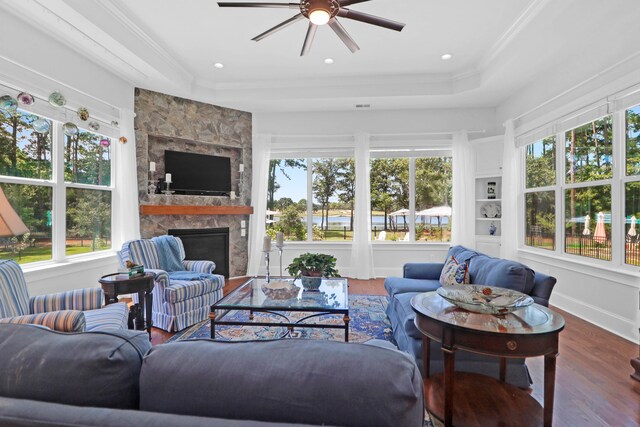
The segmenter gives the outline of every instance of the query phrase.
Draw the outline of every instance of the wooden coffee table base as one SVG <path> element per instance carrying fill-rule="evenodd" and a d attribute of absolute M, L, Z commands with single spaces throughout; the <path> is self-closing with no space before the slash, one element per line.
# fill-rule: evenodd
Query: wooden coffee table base
<path fill-rule="evenodd" d="M 453 407 L 453 425 L 460 426 L 501 426 L 512 425 L 522 427 L 543 426 L 543 408 L 536 400 L 525 391 L 514 386 L 484 375 L 462 372 L 456 372 L 454 382 L 453 399 L 455 403 Z M 444 422 L 444 374 L 437 374 L 425 380 L 425 402 L 431 414 Z"/>

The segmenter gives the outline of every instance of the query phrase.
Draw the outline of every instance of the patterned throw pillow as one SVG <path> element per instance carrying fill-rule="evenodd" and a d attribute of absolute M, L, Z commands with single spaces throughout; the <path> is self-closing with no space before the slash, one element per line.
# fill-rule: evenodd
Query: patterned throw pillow
<path fill-rule="evenodd" d="M 439 280 L 442 286 L 449 286 L 466 284 L 470 283 L 468 272 L 468 267 L 466 263 L 459 263 L 454 256 L 450 256 L 445 263 L 440 276 Z"/>

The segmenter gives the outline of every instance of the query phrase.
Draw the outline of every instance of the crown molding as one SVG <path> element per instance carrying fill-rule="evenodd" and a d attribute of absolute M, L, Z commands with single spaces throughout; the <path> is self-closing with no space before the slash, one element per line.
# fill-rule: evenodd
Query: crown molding
<path fill-rule="evenodd" d="M 119 22 L 148 47 L 152 51 L 177 70 L 181 73 L 186 80 L 194 80 L 194 75 L 185 68 L 169 53 L 168 49 L 157 42 L 144 30 L 140 26 L 140 24 L 135 22 L 129 18 L 129 12 L 124 10 L 111 0 L 102 0 L 99 4 Z"/>
<path fill-rule="evenodd" d="M 496 59 L 536 17 L 547 5 L 551 3 L 551 0 L 533 0 L 523 12 L 505 32 L 498 39 L 481 59 L 477 65 L 478 70 L 484 70 L 490 66 Z"/>

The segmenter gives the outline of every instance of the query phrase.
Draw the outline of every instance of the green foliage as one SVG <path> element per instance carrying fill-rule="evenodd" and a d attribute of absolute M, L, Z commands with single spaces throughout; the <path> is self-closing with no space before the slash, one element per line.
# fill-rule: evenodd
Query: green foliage
<path fill-rule="evenodd" d="M 612 177 L 612 157 L 613 151 L 612 128 L 612 119 L 610 115 L 603 118 L 565 132 L 565 154 L 566 176 L 567 183 L 594 181 L 602 179 L 608 179 Z"/>
<path fill-rule="evenodd" d="M 536 142 L 527 146 L 526 151 L 526 188 L 534 188 L 555 185 L 556 179 L 555 163 L 556 159 L 555 154 L 555 137 L 549 137 Z"/>
<path fill-rule="evenodd" d="M 314 199 L 320 204 L 321 212 L 321 223 L 320 228 L 324 230 L 328 229 L 329 202 L 336 192 L 338 188 L 338 182 L 337 178 L 338 168 L 338 162 L 335 158 L 315 160 L 313 163 L 313 191 Z"/>
<path fill-rule="evenodd" d="M 81 246 L 83 246 L 83 240 L 90 239 L 92 243 L 92 250 L 100 249 L 99 239 L 104 239 L 111 236 L 110 228 L 111 208 L 110 193 L 103 191 L 72 189 L 68 189 L 67 194 L 68 205 L 67 212 L 67 235 L 81 239 Z"/>
<path fill-rule="evenodd" d="M 305 253 L 293 259 L 292 263 L 286 268 L 290 275 L 294 277 L 307 276 L 340 277 L 335 267 L 336 265 L 336 258 L 330 255 L 309 253 Z"/>
<path fill-rule="evenodd" d="M 371 207 L 375 210 L 383 211 L 385 216 L 384 229 L 387 230 L 389 222 L 388 215 L 392 211 L 408 207 L 409 183 L 409 160 L 406 158 L 377 158 L 370 161 L 371 170 L 370 175 Z"/>
<path fill-rule="evenodd" d="M 436 206 L 449 205 L 452 198 L 452 159 L 449 157 L 432 157 L 430 158 L 420 158 L 415 160 L 416 168 L 416 210 L 420 210 Z"/>
<path fill-rule="evenodd" d="M 640 106 L 636 106 L 635 108 L 628 109 L 626 113 L 626 175 L 640 175 Z"/>

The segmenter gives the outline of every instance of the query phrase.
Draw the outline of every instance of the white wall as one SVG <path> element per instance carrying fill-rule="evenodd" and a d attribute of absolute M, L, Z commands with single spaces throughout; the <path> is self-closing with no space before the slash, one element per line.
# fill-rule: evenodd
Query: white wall
<path fill-rule="evenodd" d="M 46 99 L 49 93 L 58 90 L 65 95 L 71 108 L 86 106 L 94 117 L 100 118 L 108 123 L 113 119 L 120 120 L 120 109 L 133 111 L 133 86 L 110 72 L 108 63 L 97 65 L 55 40 L 52 35 L 39 32 L 29 25 L 13 17 L 2 16 L 2 33 L 12 35 L 0 37 L 0 94 L 10 93 L 14 90 L 29 92 L 38 97 Z M 117 270 L 118 265 L 115 252 L 108 252 L 75 258 L 63 263 L 40 263 L 36 266 L 30 265 L 23 266 L 31 295 L 55 292 L 76 288 L 98 286 L 97 280 L 103 275 Z M 133 135 L 127 135 L 129 143 L 121 149 L 136 151 Z M 134 203 L 137 207 L 137 200 L 121 201 L 116 195 L 113 202 L 117 210 L 120 203 Z M 47 102 L 40 98 L 35 105 Z M 123 128 L 115 132 L 127 132 Z"/>
<path fill-rule="evenodd" d="M 464 129 L 468 131 L 485 131 L 476 135 L 492 135 L 496 133 L 495 109 L 491 108 L 475 108 L 471 109 L 437 109 L 382 111 L 374 110 L 331 112 L 271 113 L 254 113 L 254 134 L 291 135 L 352 135 L 357 133 L 378 134 L 408 134 L 428 132 L 454 132 Z"/>

